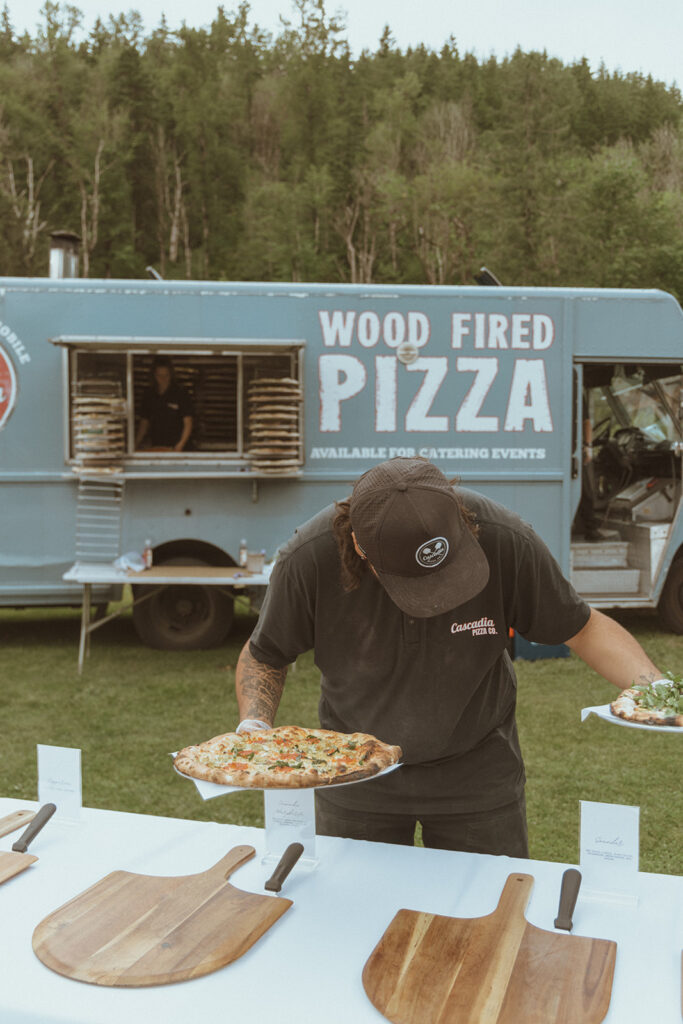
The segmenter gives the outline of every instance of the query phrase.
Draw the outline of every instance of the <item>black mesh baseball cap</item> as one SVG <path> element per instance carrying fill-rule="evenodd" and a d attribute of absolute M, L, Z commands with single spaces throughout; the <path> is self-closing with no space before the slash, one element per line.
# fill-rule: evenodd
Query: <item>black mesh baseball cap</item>
<path fill-rule="evenodd" d="M 396 458 L 377 465 L 365 473 L 355 485 L 350 500 L 350 520 L 357 543 L 372 565 L 389 596 L 402 611 L 414 617 L 432 617 L 463 604 L 481 591 L 489 579 L 489 566 L 484 552 L 461 514 L 459 503 L 452 486 L 440 470 L 426 459 Z"/>

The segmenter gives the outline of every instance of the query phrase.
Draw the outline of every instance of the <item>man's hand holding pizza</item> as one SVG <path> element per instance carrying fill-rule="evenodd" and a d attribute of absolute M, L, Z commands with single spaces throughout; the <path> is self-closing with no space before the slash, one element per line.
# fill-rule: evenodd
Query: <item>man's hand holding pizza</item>
<path fill-rule="evenodd" d="M 258 719 L 247 718 L 240 721 L 240 722 L 236 729 L 236 733 L 239 734 L 247 733 L 271 728 L 270 724 Z"/>

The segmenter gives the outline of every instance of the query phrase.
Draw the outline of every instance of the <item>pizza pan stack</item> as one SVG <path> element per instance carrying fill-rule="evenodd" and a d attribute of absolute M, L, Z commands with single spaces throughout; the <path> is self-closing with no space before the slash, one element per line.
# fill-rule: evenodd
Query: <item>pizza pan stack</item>
<path fill-rule="evenodd" d="M 125 427 L 126 407 L 118 383 L 98 380 L 83 380 L 74 385 L 72 396 L 72 425 L 73 451 L 76 470 L 112 471 L 119 467 L 125 453 Z"/>
<path fill-rule="evenodd" d="M 249 435 L 248 454 L 253 469 L 268 474 L 280 474 L 295 473 L 300 467 L 300 406 L 303 396 L 299 382 L 291 378 L 264 377 L 255 379 L 248 384 L 248 429 Z"/>

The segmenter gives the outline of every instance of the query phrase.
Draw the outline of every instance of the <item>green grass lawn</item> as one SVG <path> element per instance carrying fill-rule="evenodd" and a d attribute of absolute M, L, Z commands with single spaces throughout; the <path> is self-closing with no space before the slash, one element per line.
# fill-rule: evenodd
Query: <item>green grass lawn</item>
<path fill-rule="evenodd" d="M 235 794 L 203 803 L 193 785 L 174 774 L 168 752 L 235 727 L 237 720 L 233 667 L 256 619 L 242 610 L 229 643 L 218 649 L 180 654 L 153 650 L 140 645 L 128 613 L 101 628 L 91 638 L 91 654 L 81 679 L 77 673 L 79 613 L 73 610 L 0 610 L 1 691 L 0 795 L 35 800 L 37 796 L 36 743 L 82 748 L 83 803 L 90 806 L 175 817 L 262 826 L 263 801 L 260 793 Z M 581 725 L 580 708 L 607 702 L 617 691 L 574 657 L 516 664 L 519 681 L 518 722 L 528 775 L 527 798 L 532 858 L 577 863 L 580 799 L 640 806 L 641 870 L 683 875 L 683 845 L 681 775 L 683 737 L 619 728 L 592 717 Z M 317 725 L 318 676 L 310 655 L 301 657 L 288 679 L 277 722 Z M 630 613 L 619 618 L 638 638 L 660 669 L 682 671 L 683 640 L 661 630 L 654 615 Z"/>

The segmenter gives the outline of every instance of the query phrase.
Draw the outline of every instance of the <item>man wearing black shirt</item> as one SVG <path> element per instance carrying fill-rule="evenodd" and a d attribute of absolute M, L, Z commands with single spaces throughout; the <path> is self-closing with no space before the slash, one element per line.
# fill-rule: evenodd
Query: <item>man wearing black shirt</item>
<path fill-rule="evenodd" d="M 146 437 L 150 448 L 178 451 L 184 450 L 192 432 L 193 424 L 193 414 L 191 401 L 185 389 L 175 382 L 171 360 L 167 357 L 159 356 L 154 359 L 152 366 L 152 374 L 153 382 L 143 395 L 141 410 L 141 419 L 137 431 L 135 445 L 138 449 Z"/>
<path fill-rule="evenodd" d="M 320 719 L 322 727 L 344 732 L 362 731 L 403 748 L 402 767 L 367 783 L 316 791 L 317 832 L 348 837 L 411 844 L 419 820 L 425 846 L 527 857 L 528 852 L 524 790 L 525 774 L 515 723 L 516 677 L 507 646 L 510 627 L 531 641 L 548 644 L 567 643 L 586 663 L 623 690 L 635 679 L 652 681 L 661 675 L 629 633 L 581 600 L 538 535 L 514 513 L 480 495 L 454 486 L 427 460 L 398 458 L 373 467 L 357 483 L 349 500 L 323 510 L 300 528 L 280 552 L 256 628 L 240 657 L 236 678 L 241 732 L 273 725 L 289 663 L 311 648 L 321 675 Z"/>

